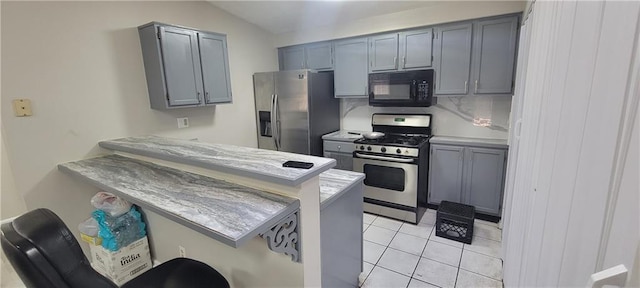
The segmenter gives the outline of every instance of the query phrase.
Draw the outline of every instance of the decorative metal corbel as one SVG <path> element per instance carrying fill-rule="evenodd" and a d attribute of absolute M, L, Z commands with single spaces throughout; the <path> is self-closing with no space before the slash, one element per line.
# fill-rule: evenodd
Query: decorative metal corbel
<path fill-rule="evenodd" d="M 277 253 L 282 253 L 286 255 L 291 256 L 291 260 L 295 262 L 300 262 L 299 247 L 300 245 L 298 235 L 298 212 L 294 212 L 285 218 L 279 223 L 264 233 L 260 234 L 262 238 L 267 240 L 269 249 Z"/>

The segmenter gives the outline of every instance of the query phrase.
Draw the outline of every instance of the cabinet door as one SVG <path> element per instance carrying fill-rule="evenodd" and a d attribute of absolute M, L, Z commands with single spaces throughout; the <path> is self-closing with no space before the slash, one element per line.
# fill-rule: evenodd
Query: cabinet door
<path fill-rule="evenodd" d="M 333 53 L 332 46 L 330 42 L 326 42 L 324 43 L 313 44 L 305 46 L 306 68 L 310 69 L 319 70 L 333 70 Z"/>
<path fill-rule="evenodd" d="M 500 207 L 502 195 L 505 157 L 505 150 L 499 149 L 495 149 L 468 147 L 467 152 L 465 156 L 467 164 L 465 176 L 464 201 L 466 204 L 475 206 L 477 212 L 500 216 Z"/>
<path fill-rule="evenodd" d="M 285 48 L 280 50 L 281 56 L 281 60 L 282 64 L 281 66 L 281 70 L 292 70 L 303 69 L 305 68 L 304 61 L 304 46 L 297 46 L 295 47 L 291 47 Z"/>
<path fill-rule="evenodd" d="M 462 203 L 463 173 L 463 163 L 464 147 L 447 145 L 431 145 L 431 149 L 429 173 L 429 197 L 428 202 L 434 204 L 438 204 L 443 200 Z"/>
<path fill-rule="evenodd" d="M 160 32 L 163 66 L 164 64 L 164 73 L 167 89 L 167 97 L 169 101 L 169 106 L 173 106 L 196 105 L 201 103 L 202 85 L 202 79 L 198 49 L 197 35 L 195 31 L 172 27 L 159 27 Z"/>
<path fill-rule="evenodd" d="M 433 36 L 432 29 L 430 28 L 425 30 L 409 31 L 400 33 L 400 54 L 402 55 L 400 61 L 400 69 L 410 69 L 432 67 L 432 44 Z"/>
<path fill-rule="evenodd" d="M 474 94 L 508 94 L 512 92 L 513 83 L 514 65 L 516 49 L 518 17 L 514 16 L 505 18 L 481 21 L 475 22 L 474 31 L 473 66 L 472 65 L 473 76 Z"/>
<path fill-rule="evenodd" d="M 435 60 L 435 94 L 446 95 L 463 95 L 468 93 L 468 86 L 470 67 L 472 31 L 472 23 L 466 23 L 441 27 L 436 29 L 436 39 L 434 39 L 435 49 L 434 48 Z"/>
<path fill-rule="evenodd" d="M 353 171 L 353 158 L 352 154 L 348 153 L 333 152 L 325 151 L 324 152 L 323 156 L 326 158 L 331 158 L 336 160 L 336 166 L 333 168 L 342 170 Z"/>
<path fill-rule="evenodd" d="M 229 69 L 227 52 L 226 37 L 221 35 L 199 33 L 198 37 L 200 50 L 200 59 L 201 61 L 205 103 L 211 104 L 231 102 L 231 91 L 229 75 Z"/>
<path fill-rule="evenodd" d="M 369 50 L 370 72 L 386 71 L 391 70 L 395 70 L 399 67 L 397 66 L 398 46 L 398 36 L 397 32 L 392 34 L 382 35 L 369 38 L 370 49 Z"/>
<path fill-rule="evenodd" d="M 367 43 L 367 38 L 360 38 L 334 42 L 334 54 L 335 58 L 334 65 L 334 86 L 336 98 L 345 97 L 368 97 L 368 92 Z"/>

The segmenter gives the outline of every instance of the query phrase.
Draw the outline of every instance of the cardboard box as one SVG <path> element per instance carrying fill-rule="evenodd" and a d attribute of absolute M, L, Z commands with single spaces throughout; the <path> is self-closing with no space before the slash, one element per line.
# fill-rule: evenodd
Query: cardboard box
<path fill-rule="evenodd" d="M 81 237 L 81 241 L 82 240 L 92 245 L 101 245 L 102 241 L 102 238 L 95 236 L 90 236 L 83 233 L 80 233 Z"/>
<path fill-rule="evenodd" d="M 121 249 L 115 252 L 107 250 L 101 246 L 90 245 L 91 256 L 92 260 L 92 265 L 95 270 L 112 281 L 119 286 L 125 283 L 152 268 L 152 266 L 147 236 L 140 239 Z"/>

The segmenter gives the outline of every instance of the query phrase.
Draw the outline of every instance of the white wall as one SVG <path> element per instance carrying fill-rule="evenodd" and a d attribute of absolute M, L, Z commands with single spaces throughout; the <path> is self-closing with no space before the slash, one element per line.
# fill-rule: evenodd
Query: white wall
<path fill-rule="evenodd" d="M 526 1 L 442 1 L 436 5 L 361 19 L 346 23 L 301 30 L 276 35 L 275 42 L 277 47 L 327 40 L 350 37 L 382 32 L 436 24 L 512 13 L 522 12 L 526 5 Z M 300 13 L 307 13 L 309 17 L 316 17 L 313 11 L 300 11 Z"/>
<path fill-rule="evenodd" d="M 252 74 L 277 69 L 277 54 L 272 42 L 272 35 L 205 2 L 13 2 L 1 1 L 2 116 L 3 142 L 2 177 L 13 174 L 15 189 L 8 180 L 2 181 L 2 207 L 14 196 L 23 198 L 28 209 L 47 207 L 58 213 L 73 231 L 76 225 L 91 215 L 90 198 L 97 190 L 87 185 L 81 184 L 56 170 L 56 164 L 94 156 L 106 152 L 97 147 L 97 141 L 129 136 L 152 134 L 256 147 Z M 159 21 L 227 34 L 233 103 L 214 107 L 185 109 L 166 112 L 150 110 L 137 26 L 152 21 Z M 28 98 L 32 101 L 34 116 L 18 118 L 12 115 L 11 100 L 17 98 Z M 181 239 L 175 227 L 165 227 L 152 224 L 157 239 Z M 165 260 L 172 255 L 177 257 L 177 251 L 172 242 L 155 243 L 155 249 L 169 252 L 161 255 Z M 176 117 L 189 116 L 191 128 L 177 130 Z M 201 252 L 192 247 L 194 257 Z M 157 216 L 150 219 L 160 221 Z"/>

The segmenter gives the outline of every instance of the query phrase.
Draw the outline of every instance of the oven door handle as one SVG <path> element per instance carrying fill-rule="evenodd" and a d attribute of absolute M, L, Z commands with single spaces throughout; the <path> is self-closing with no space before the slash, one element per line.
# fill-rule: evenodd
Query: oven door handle
<path fill-rule="evenodd" d="M 416 160 L 412 159 L 396 158 L 379 156 L 362 154 L 356 152 L 355 155 L 360 158 L 367 159 L 378 160 L 382 160 L 395 162 L 408 163 L 412 163 Z"/>

